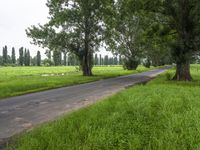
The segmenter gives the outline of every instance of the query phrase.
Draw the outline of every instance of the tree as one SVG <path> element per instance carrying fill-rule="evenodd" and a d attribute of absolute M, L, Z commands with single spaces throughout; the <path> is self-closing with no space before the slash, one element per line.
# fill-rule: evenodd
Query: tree
<path fill-rule="evenodd" d="M 30 66 L 30 53 L 28 49 L 25 49 L 24 56 L 24 62 L 25 66 Z"/>
<path fill-rule="evenodd" d="M 146 36 L 149 37 L 145 39 L 145 49 L 143 52 L 143 56 L 145 60 L 144 62 L 145 66 L 148 66 L 152 64 L 152 65 L 156 67 L 157 66 L 161 66 L 167 64 L 172 64 L 173 61 L 172 61 L 170 49 L 169 42 L 171 41 L 171 37 L 169 40 L 167 37 L 163 37 L 162 32 L 163 32 L 162 30 L 163 26 L 158 25 L 158 27 L 156 23 L 156 26 L 150 26 L 148 32 L 147 30 Z"/>
<path fill-rule="evenodd" d="M 22 66 L 24 65 L 24 49 L 23 51 L 24 48 L 22 46 L 19 50 L 19 65 Z"/>
<path fill-rule="evenodd" d="M 47 50 L 45 51 L 45 55 L 46 55 L 48 60 L 45 61 L 46 65 L 51 66 L 53 65 L 52 59 L 51 50 Z"/>
<path fill-rule="evenodd" d="M 30 59 L 32 67 L 33 66 L 37 66 L 37 56 L 33 57 L 34 58 L 31 57 Z"/>
<path fill-rule="evenodd" d="M 41 56 L 40 51 L 37 51 L 37 57 L 36 55 L 37 60 L 36 58 L 37 62 L 37 66 L 41 66 Z"/>
<path fill-rule="evenodd" d="M 124 59 L 124 68 L 130 70 L 135 70 L 138 66 L 140 62 L 140 60 L 142 56 L 142 52 L 144 49 L 143 42 L 142 44 L 143 40 L 144 27 L 142 18 L 143 16 L 138 13 L 133 12 L 133 11 L 128 9 L 128 3 L 130 1 L 126 1 L 118 0 L 114 6 L 113 11 L 113 17 L 108 17 L 106 20 L 107 25 L 106 36 L 109 38 L 105 39 L 109 49 L 110 50 L 115 53 L 120 54 Z"/>
<path fill-rule="evenodd" d="M 15 49 L 16 48 L 12 47 L 12 57 L 11 55 L 12 59 L 12 64 L 16 64 L 16 60 Z"/>
<path fill-rule="evenodd" d="M 100 60 L 100 66 L 103 65 L 101 53 L 99 58 Z"/>
<path fill-rule="evenodd" d="M 176 80 L 188 80 L 188 81 L 192 80 L 192 78 L 190 72 L 190 63 L 191 57 L 197 53 L 200 49 L 200 41 L 199 43 L 200 35 L 200 28 L 199 23 L 200 17 L 199 12 L 200 14 L 199 6 L 200 8 L 200 1 L 194 0 L 154 0 L 153 2 L 150 0 L 144 0 L 143 3 L 143 10 L 144 10 L 149 13 L 153 13 L 157 18 L 157 22 L 162 25 L 163 25 L 163 35 L 172 37 L 170 44 L 170 46 L 172 51 L 172 55 L 176 63 L 176 73 L 173 79 Z M 132 0 L 132 4 L 136 2 Z"/>
<path fill-rule="evenodd" d="M 46 24 L 42 26 L 40 25 L 39 27 L 33 26 L 27 30 L 27 35 L 32 38 L 34 43 L 38 44 L 53 50 L 63 49 L 67 49 L 78 57 L 80 62 L 81 68 L 84 76 L 92 76 L 92 65 L 93 53 L 98 50 L 102 40 L 103 22 L 103 14 L 106 4 L 113 0 L 83 0 L 85 1 L 77 0 L 69 0 L 65 1 L 55 0 L 49 0 L 47 4 L 49 8 L 50 16 L 50 21 Z M 54 29 L 59 27 L 59 31 Z"/>
<path fill-rule="evenodd" d="M 98 65 L 98 58 L 97 54 L 95 54 L 94 63 L 94 65 Z"/>
<path fill-rule="evenodd" d="M 7 55 L 7 64 L 12 64 L 12 60 L 11 56 Z"/>
<path fill-rule="evenodd" d="M 118 60 L 116 56 L 115 56 L 113 60 L 114 65 L 118 65 Z"/>
<path fill-rule="evenodd" d="M 108 63 L 109 65 L 113 65 L 114 63 L 113 57 L 110 57 Z"/>
<path fill-rule="evenodd" d="M 64 57 L 63 55 L 64 59 L 63 62 L 64 60 L 63 65 L 66 66 L 67 66 L 67 52 L 65 50 L 63 53 Z"/>
<path fill-rule="evenodd" d="M 30 51 L 28 49 L 27 56 L 27 65 L 30 66 L 30 62 L 31 56 L 30 55 Z"/>
<path fill-rule="evenodd" d="M 3 64 L 3 58 L 4 57 L 0 56 L 0 66 L 4 65 Z"/>
<path fill-rule="evenodd" d="M 59 51 L 55 51 L 57 50 L 53 51 L 53 55 L 54 65 L 57 66 L 61 65 L 61 52 Z"/>
<path fill-rule="evenodd" d="M 68 65 L 71 66 L 75 66 L 79 65 L 79 61 L 77 57 L 77 56 L 72 53 L 69 53 L 68 56 Z"/>
<path fill-rule="evenodd" d="M 104 58 L 104 65 L 108 65 L 109 64 L 109 60 L 108 55 L 105 55 Z"/>
<path fill-rule="evenodd" d="M 7 46 L 6 46 L 4 47 L 3 48 L 3 65 L 7 64 L 8 62 L 8 55 Z"/>
<path fill-rule="evenodd" d="M 119 65 L 122 65 L 123 64 L 122 60 L 122 56 L 120 54 L 119 57 Z"/>

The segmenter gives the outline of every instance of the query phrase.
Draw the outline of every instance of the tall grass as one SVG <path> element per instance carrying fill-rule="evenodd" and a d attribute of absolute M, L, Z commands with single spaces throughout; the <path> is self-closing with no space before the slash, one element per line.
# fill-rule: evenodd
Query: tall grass
<path fill-rule="evenodd" d="M 163 75 L 144 86 L 140 85 L 134 87 L 123 91 L 100 102 L 94 105 L 66 115 L 57 120 L 37 128 L 32 131 L 22 135 L 16 139 L 15 143 L 7 149 L 26 150 L 70 150 L 75 149 L 88 150 L 92 149 L 125 150 L 135 150 L 139 149 L 154 150 L 175 150 L 200 149 L 200 77 L 200 72 L 195 69 L 200 69 L 200 66 L 194 66 L 192 68 L 192 72 L 195 82 L 177 82 L 167 80 L 166 75 Z M 175 71 L 168 71 L 172 76 Z"/>

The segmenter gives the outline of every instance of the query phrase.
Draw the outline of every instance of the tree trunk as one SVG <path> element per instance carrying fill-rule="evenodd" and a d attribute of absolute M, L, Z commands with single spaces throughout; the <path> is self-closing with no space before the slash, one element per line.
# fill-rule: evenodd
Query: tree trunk
<path fill-rule="evenodd" d="M 85 43 L 85 47 L 84 54 L 83 56 L 81 65 L 83 73 L 83 76 L 90 76 L 94 75 L 92 73 L 92 67 L 93 63 L 92 65 L 93 54 L 90 50 L 89 48 L 89 44 L 87 34 L 86 33 Z"/>
<path fill-rule="evenodd" d="M 82 66 L 83 76 L 92 76 L 93 75 L 92 72 L 92 63 L 91 54 L 87 54 L 89 55 L 84 56 L 82 64 L 81 68 Z"/>
<path fill-rule="evenodd" d="M 90 76 L 94 75 L 92 73 L 93 60 L 92 62 L 93 58 L 93 52 L 91 50 L 91 46 L 90 48 L 91 42 L 90 34 L 91 26 L 89 20 L 90 14 L 91 12 L 87 10 L 87 11 L 83 12 L 86 14 L 84 14 L 85 18 L 84 27 L 85 28 L 84 31 L 84 51 L 82 65 L 83 76 Z M 89 1 L 85 1 L 86 6 L 89 5 Z"/>
<path fill-rule="evenodd" d="M 176 69 L 176 73 L 174 77 L 173 76 L 173 80 L 182 81 L 191 81 L 192 79 L 190 72 L 190 63 L 189 62 L 183 63 L 184 62 L 181 63 L 177 63 Z"/>

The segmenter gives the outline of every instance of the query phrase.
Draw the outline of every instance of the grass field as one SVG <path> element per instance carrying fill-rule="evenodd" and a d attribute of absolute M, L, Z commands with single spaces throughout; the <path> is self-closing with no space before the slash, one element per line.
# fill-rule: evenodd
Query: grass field
<path fill-rule="evenodd" d="M 192 74 L 194 78 L 194 82 L 178 82 L 166 80 L 169 76 L 173 77 L 174 69 L 150 82 L 146 86 L 139 85 L 123 91 L 100 102 L 92 106 L 85 108 L 62 117 L 55 121 L 41 126 L 28 133 L 24 134 L 16 140 L 14 145 L 11 146 L 7 149 L 24 150 L 72 150 L 70 149 L 79 150 L 77 149 L 86 150 L 94 149 L 105 150 L 135 150 L 139 149 L 150 150 L 177 150 L 200 149 L 200 66 L 196 65 L 192 65 Z"/>
<path fill-rule="evenodd" d="M 81 72 L 77 71 L 77 67 L 1 67 L 0 70 L 0 99 L 7 97 L 19 95 L 27 93 L 39 91 L 49 89 L 78 84 L 94 81 L 107 78 L 136 73 L 147 71 L 150 70 L 142 66 L 138 67 L 137 71 L 131 71 L 125 70 L 120 66 L 114 66 L 112 67 L 95 67 L 93 68 L 94 76 L 90 77 L 83 77 Z"/>

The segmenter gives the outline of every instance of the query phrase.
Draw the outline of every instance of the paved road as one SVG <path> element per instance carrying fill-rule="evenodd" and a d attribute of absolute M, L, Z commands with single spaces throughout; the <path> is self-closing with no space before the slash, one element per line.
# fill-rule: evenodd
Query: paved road
<path fill-rule="evenodd" d="M 0 101 L 0 143 L 6 139 L 26 129 L 28 129 L 35 125 L 54 119 L 59 116 L 68 111 L 76 109 L 93 103 L 100 99 L 117 92 L 127 87 L 138 83 L 145 82 L 154 77 L 164 72 L 167 68 L 163 69 L 158 69 L 151 71 L 143 73 L 124 76 L 119 77 L 110 79 L 102 80 L 86 84 L 78 85 L 56 89 L 35 93 L 10 98 Z"/>

